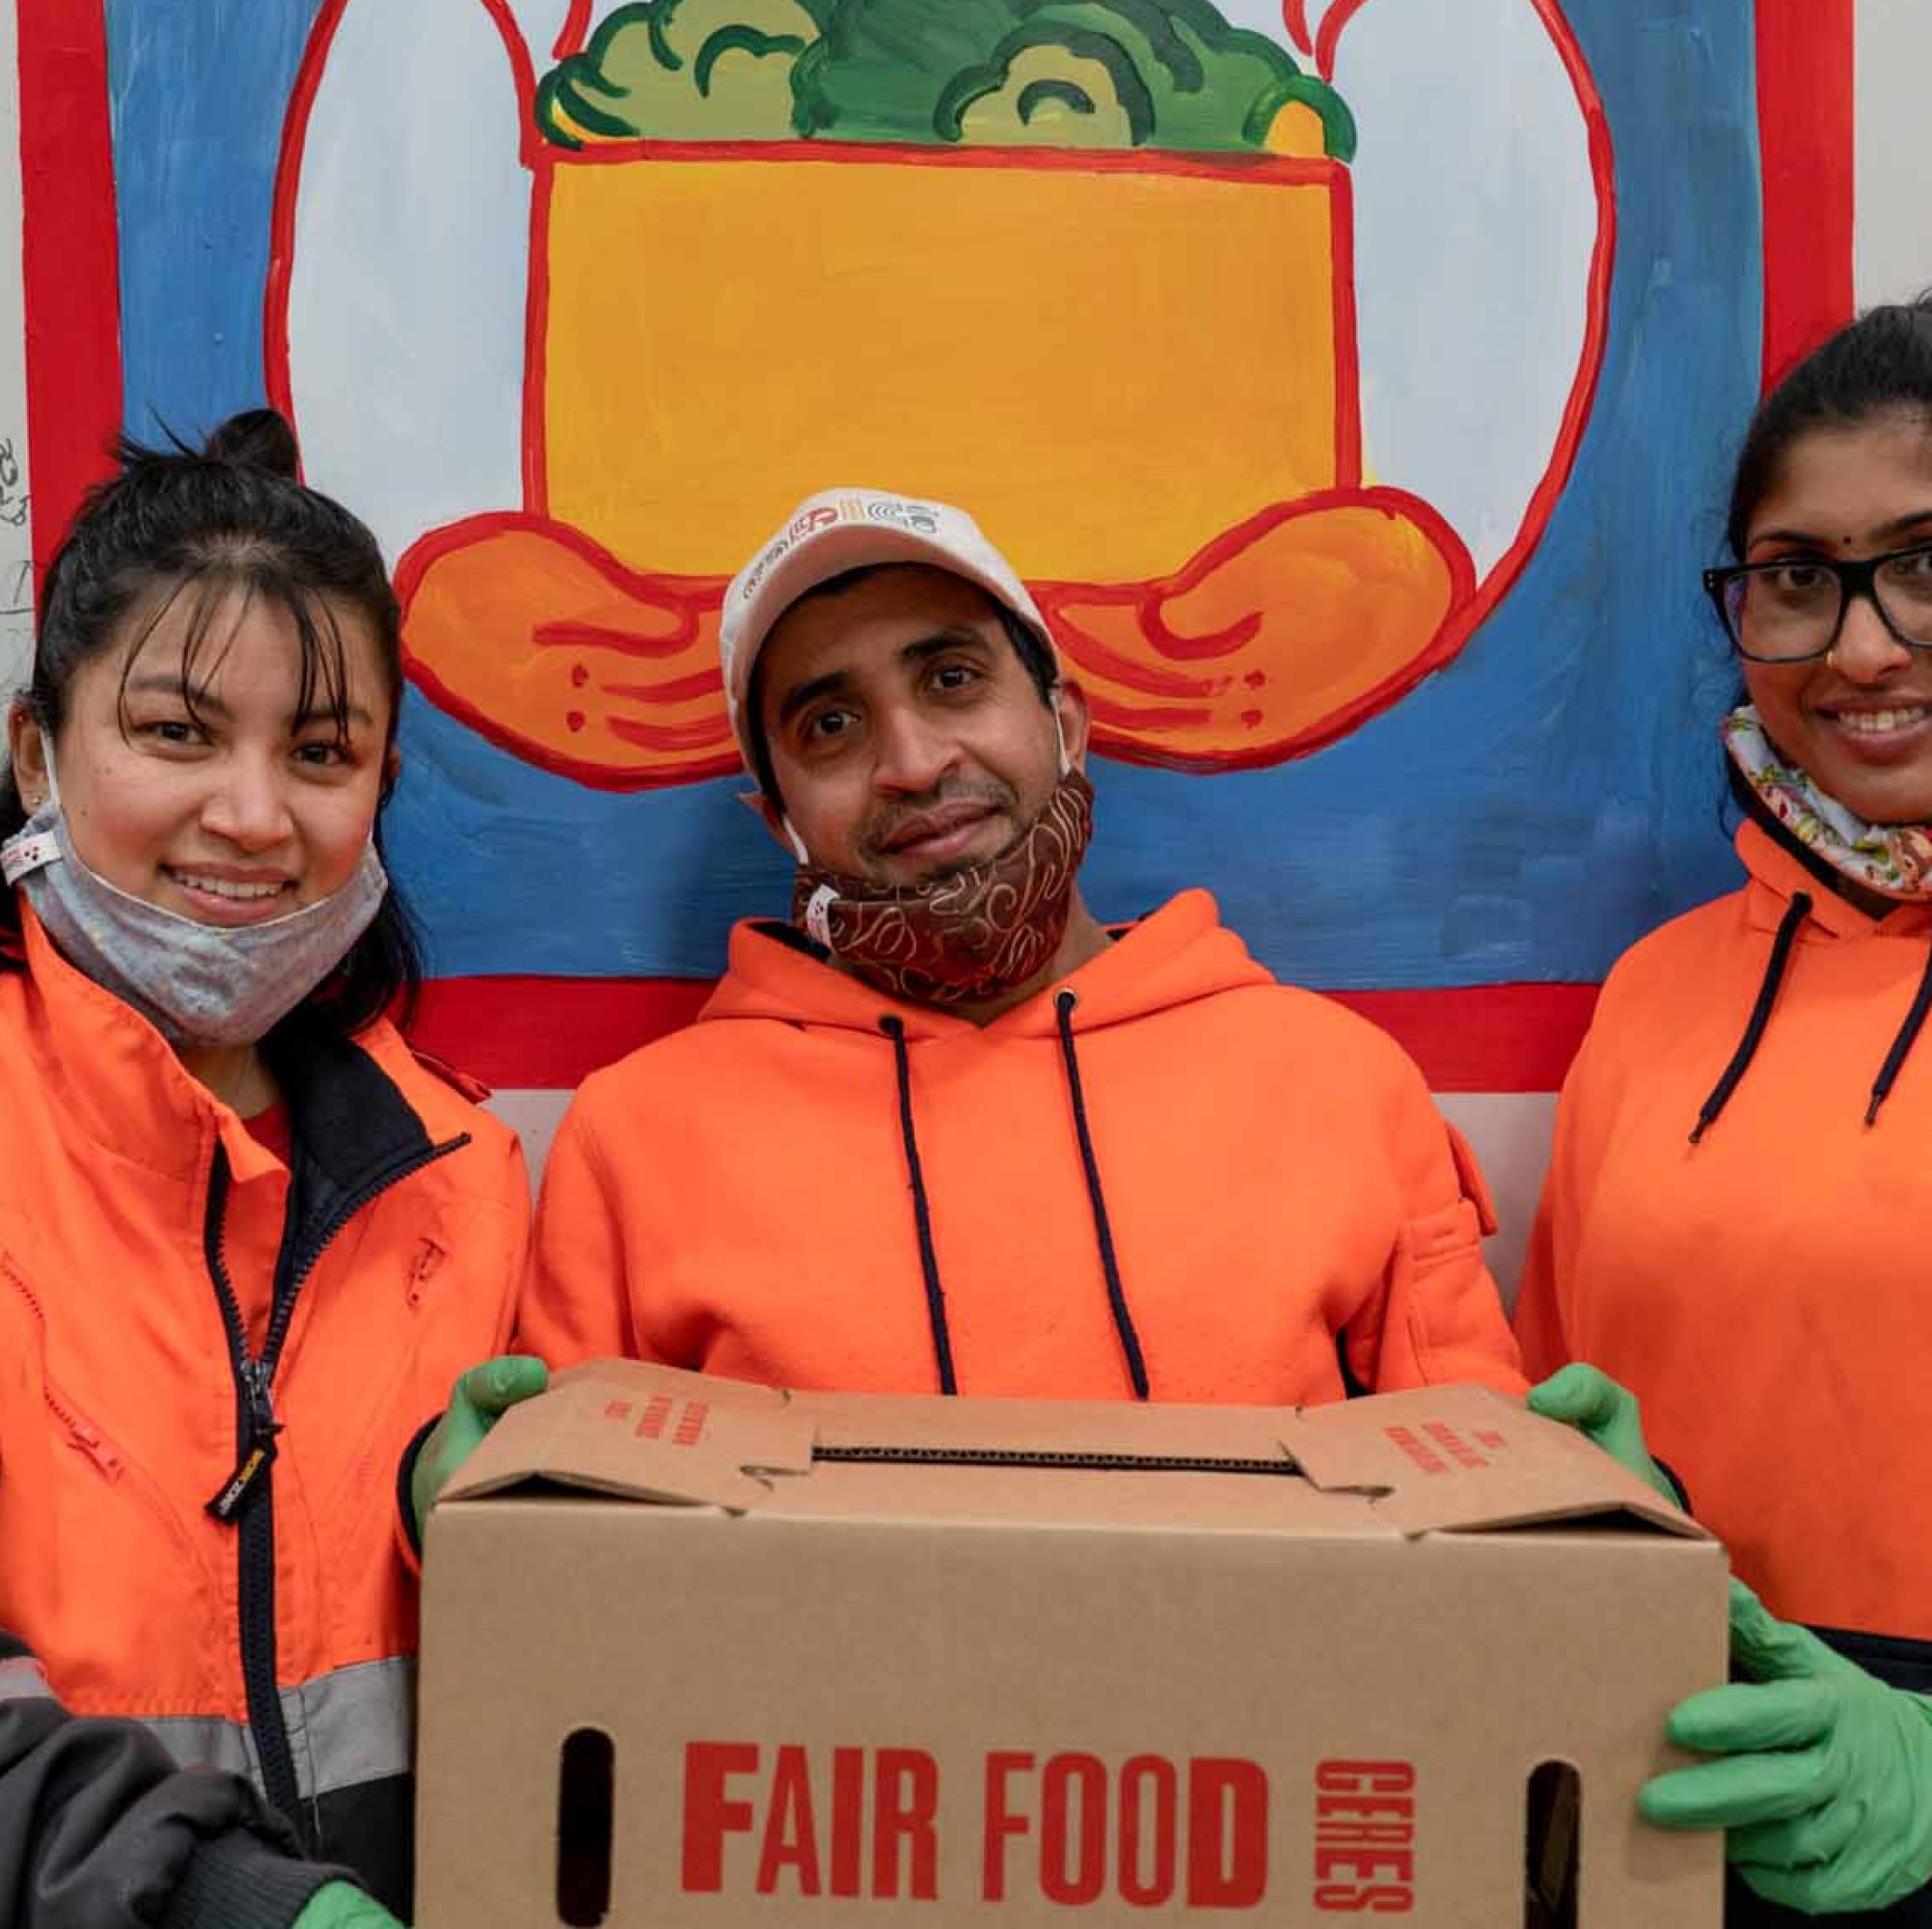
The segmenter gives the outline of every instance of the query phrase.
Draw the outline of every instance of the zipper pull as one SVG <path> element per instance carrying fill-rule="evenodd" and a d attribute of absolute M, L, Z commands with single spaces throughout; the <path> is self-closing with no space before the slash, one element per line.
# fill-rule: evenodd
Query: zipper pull
<path fill-rule="evenodd" d="M 205 1511 L 224 1524 L 233 1521 L 258 1482 L 278 1455 L 274 1437 L 283 1429 L 274 1415 L 268 1375 L 259 1361 L 248 1360 L 242 1364 L 242 1376 L 248 1395 L 248 1429 L 235 1469 L 224 1486 L 206 1506 Z"/>
<path fill-rule="evenodd" d="M 110 1481 L 118 1481 L 123 1469 L 120 1455 L 92 1424 L 75 1414 L 63 1415 L 72 1446 L 95 1465 L 102 1475 Z"/>

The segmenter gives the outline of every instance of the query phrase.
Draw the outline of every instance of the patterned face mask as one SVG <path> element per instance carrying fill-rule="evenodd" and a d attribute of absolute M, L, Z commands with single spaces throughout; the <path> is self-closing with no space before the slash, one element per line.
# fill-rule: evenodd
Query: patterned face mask
<path fill-rule="evenodd" d="M 1728 752 L 1757 800 L 1790 836 L 1847 878 L 1880 894 L 1903 900 L 1932 899 L 1932 826 L 1869 823 L 1819 789 L 1807 773 L 1784 758 L 1766 736 L 1755 708 L 1746 704 L 1727 717 L 1721 728 Z"/>
<path fill-rule="evenodd" d="M 1077 771 L 1065 772 L 1029 829 L 999 856 L 927 883 L 894 888 L 805 864 L 801 867 L 794 893 L 793 920 L 855 974 L 895 997 L 914 1003 L 943 1005 L 985 1001 L 1025 982 L 1048 966 L 1059 947 L 1069 920 L 1074 882 L 1091 837 L 1094 790 Z"/>

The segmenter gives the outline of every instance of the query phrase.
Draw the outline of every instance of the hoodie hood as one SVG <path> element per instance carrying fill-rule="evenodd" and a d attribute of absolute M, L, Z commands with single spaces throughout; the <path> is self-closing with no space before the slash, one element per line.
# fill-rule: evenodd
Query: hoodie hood
<path fill-rule="evenodd" d="M 1270 973 L 1253 960 L 1240 938 L 1221 924 L 1215 901 L 1208 891 L 1190 888 L 1140 921 L 1108 929 L 1115 941 L 1098 957 L 984 1026 L 939 1008 L 897 1001 L 839 969 L 793 927 L 756 920 L 738 923 L 731 936 L 728 973 L 699 1014 L 699 1022 L 750 1018 L 858 1031 L 877 1038 L 884 1019 L 895 1019 L 910 1042 L 980 1032 L 985 1038 L 1051 1038 L 1061 1028 L 1055 994 L 1071 991 L 1075 1000 L 1070 1019 L 1075 1033 L 1090 1033 L 1243 987 L 1272 985 Z"/>
<path fill-rule="evenodd" d="M 1272 986 L 1273 980 L 1221 924 L 1210 894 L 1191 889 L 1137 924 L 1118 928 L 1107 950 L 985 1026 L 940 1009 L 897 1001 L 830 964 L 825 953 L 790 926 L 746 923 L 733 930 L 728 976 L 699 1016 L 699 1024 L 749 1018 L 860 1034 L 891 1054 L 901 1141 L 937 1375 L 942 1394 L 960 1391 L 947 1295 L 920 1139 L 912 1054 L 914 1046 L 944 1046 L 949 1040 L 989 1054 L 1050 1041 L 1061 1064 L 1110 1320 L 1134 1398 L 1150 1399 L 1154 1384 L 1126 1288 L 1091 1120 L 1077 1041 L 1238 988 Z"/>
<path fill-rule="evenodd" d="M 1932 921 L 1932 905 L 1903 902 L 1879 914 L 1860 908 L 1835 887 L 1837 875 L 1773 821 L 1755 813 L 1739 827 L 1735 847 L 1752 879 L 1746 893 L 1747 921 L 1773 936 L 1760 986 L 1736 1048 L 1702 1105 L 1688 1136 L 1694 1146 L 1717 1123 L 1759 1049 L 1797 947 L 1814 942 L 1925 940 Z M 1872 1082 L 1864 1123 L 1873 1127 L 1932 1010 L 1932 947 L 1928 951 L 1918 986 Z"/>
<path fill-rule="evenodd" d="M 1802 893 L 1812 901 L 1800 940 L 1809 942 L 1836 938 L 1924 937 L 1932 928 L 1932 903 L 1900 899 L 1882 914 L 1862 909 L 1837 887 L 1843 880 L 1829 864 L 1754 818 L 1741 823 L 1734 839 L 1736 853 L 1750 877 L 1746 913 L 1754 927 L 1776 931 L 1795 896 Z"/>

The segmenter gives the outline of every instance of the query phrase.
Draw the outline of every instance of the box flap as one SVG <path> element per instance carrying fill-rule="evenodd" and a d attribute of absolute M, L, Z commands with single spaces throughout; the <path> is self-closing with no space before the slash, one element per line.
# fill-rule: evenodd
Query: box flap
<path fill-rule="evenodd" d="M 747 1508 L 764 1498 L 771 1474 L 805 1474 L 810 1469 L 813 1426 L 781 1391 L 632 1362 L 599 1361 L 558 1372 L 546 1395 L 508 1410 L 444 1490 L 445 1500 L 475 1498 L 539 1481 L 663 1503 Z"/>
<path fill-rule="evenodd" d="M 1087 1401 L 1068 1402 L 794 1393 L 637 1362 L 599 1360 L 558 1372 L 546 1395 L 509 1410 L 450 1482 L 444 1497 L 454 1502 L 542 1482 L 660 1503 L 754 1509 L 769 1502 L 776 1478 L 818 1473 L 829 1482 L 857 1464 L 946 1470 L 946 1479 L 1010 1481 L 1037 1468 L 1297 1476 L 1325 1496 L 1360 1495 L 1369 1512 L 1360 1525 L 1409 1535 L 1608 1519 L 1696 1537 L 1703 1531 L 1570 1428 L 1535 1416 L 1519 1403 L 1474 1386 L 1444 1386 L 1301 1409 Z M 1119 1497 L 1101 1512 L 1118 1518 Z"/>
<path fill-rule="evenodd" d="M 1493 1530 L 1545 1523 L 1617 1517 L 1689 1537 L 1704 1537 L 1703 1530 L 1575 1430 L 1533 1414 L 1524 1405 L 1474 1385 L 1449 1385 L 1299 1410 L 1284 1423 L 1284 1442 L 1308 1479 L 1326 1491 L 1352 1489 L 1374 1495 L 1376 1512 L 1405 1535 L 1446 1530 Z"/>

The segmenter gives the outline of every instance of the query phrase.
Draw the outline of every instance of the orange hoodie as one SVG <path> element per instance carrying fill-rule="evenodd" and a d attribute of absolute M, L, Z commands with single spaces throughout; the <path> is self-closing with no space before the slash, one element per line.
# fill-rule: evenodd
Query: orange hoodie
<path fill-rule="evenodd" d="M 395 1534 L 398 1463 L 413 1432 L 442 1408 L 456 1373 L 504 1345 L 527 1250 L 528 1184 L 515 1136 L 419 1061 L 382 1021 L 352 1042 L 284 1026 L 270 1046 L 295 1132 L 292 1175 L 181 1064 L 144 1018 L 65 963 L 23 904 L 26 968 L 0 970 L 0 1623 L 37 1653 L 52 1690 L 73 1713 L 139 1716 L 179 1758 L 250 1773 L 324 1861 L 346 1861 L 395 1907 L 406 1907 L 415 1589 Z M 251 1422 L 221 1282 L 252 1357 L 282 1334 L 264 1399 L 279 1432 Z M 209 1510 L 249 1458 L 249 1441 L 270 1449 L 226 1519 Z"/>
<path fill-rule="evenodd" d="M 1931 1322 L 1925 1209 L 1932 1207 L 1932 1039 L 1910 1050 L 1873 1123 L 1865 1123 L 1874 1082 L 1903 1030 L 1927 969 L 1932 907 L 1902 906 L 1877 920 L 1849 905 L 1755 824 L 1744 825 L 1736 847 L 1752 877 L 1745 888 L 1678 918 L 1639 943 L 1615 966 L 1560 1101 L 1554 1151 L 1515 1317 L 1528 1366 L 1538 1375 L 1572 1358 L 1592 1361 L 1638 1393 L 1651 1445 L 1682 1478 L 1698 1515 L 1726 1540 L 1741 1574 L 1779 1615 L 1832 1628 L 1932 1640 L 1932 1564 L 1919 1508 L 1932 1482 L 1932 1430 L 1923 1426 Z M 1743 1040 L 1787 920 L 1791 947 L 1755 1051 L 1697 1145 L 1690 1133 Z"/>
<path fill-rule="evenodd" d="M 1220 923 L 1210 896 L 1184 892 L 1070 977 L 982 1028 L 937 1009 L 897 1003 L 811 955 L 785 926 L 741 924 L 732 935 L 729 972 L 695 1024 L 586 1079 L 561 1125 L 547 1164 L 522 1341 L 556 1363 L 620 1353 L 740 1377 L 811 1388 L 1010 1396 L 1128 1398 L 1138 1359 L 1155 1399 L 1292 1404 L 1342 1397 L 1343 1366 L 1372 1389 L 1464 1378 L 1520 1390 L 1516 1355 L 1481 1251 L 1486 1203 L 1469 1154 L 1435 1110 L 1416 1068 L 1389 1038 L 1333 1002 L 1276 984 Z"/>

